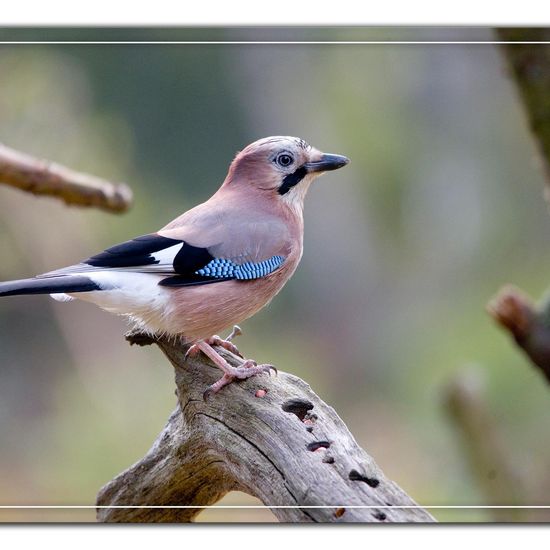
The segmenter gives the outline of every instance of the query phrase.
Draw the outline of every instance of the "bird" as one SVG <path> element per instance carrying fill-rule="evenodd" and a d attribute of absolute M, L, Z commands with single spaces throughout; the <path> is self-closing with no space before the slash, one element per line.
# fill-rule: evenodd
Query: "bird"
<path fill-rule="evenodd" d="M 195 356 L 202 352 L 223 372 L 223 376 L 206 389 L 205 396 L 216 393 L 231 382 L 276 369 L 272 364 L 259 364 L 249 359 L 237 367 L 230 365 L 213 347 L 222 347 L 245 359 L 231 340 L 241 331 L 237 324 L 251 317 L 269 303 L 293 275 L 302 257 L 304 225 L 303 210 L 305 196 L 312 182 L 319 176 L 347 165 L 350 159 L 342 155 L 323 153 L 300 138 L 285 136 L 271 136 L 253 142 L 237 153 L 221 186 L 209 199 L 182 214 L 159 230 L 121 243 L 76 264 L 30 278 L 0 283 L 0 296 L 48 294 L 57 301 L 81 300 L 92 303 L 109 312 L 126 317 L 135 329 L 153 336 L 174 337 L 189 349 L 186 356 Z M 218 333 L 233 325 L 233 331 L 225 340 Z"/>

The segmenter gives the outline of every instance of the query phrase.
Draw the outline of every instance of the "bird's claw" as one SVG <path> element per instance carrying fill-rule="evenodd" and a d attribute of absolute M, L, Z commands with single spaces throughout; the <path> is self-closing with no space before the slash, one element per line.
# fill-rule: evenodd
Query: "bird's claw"
<path fill-rule="evenodd" d="M 272 370 L 277 376 L 278 372 L 272 364 L 262 364 L 258 365 L 257 362 L 251 359 L 245 359 L 231 341 L 235 337 L 243 333 L 239 327 L 235 325 L 230 335 L 225 340 L 216 335 L 207 339 L 201 340 L 190 346 L 184 358 L 194 357 L 202 351 L 219 368 L 224 372 L 223 376 L 203 392 L 203 400 L 205 401 L 213 394 L 217 393 L 225 386 L 236 380 L 243 380 L 259 374 L 266 373 L 270 375 Z M 216 351 L 211 346 L 219 346 L 242 358 L 243 362 L 238 366 L 232 366 Z"/>
<path fill-rule="evenodd" d="M 255 375 L 262 372 L 266 372 L 271 375 L 272 370 L 277 377 L 278 371 L 274 365 L 270 364 L 264 364 L 258 365 L 256 361 L 248 359 L 239 368 L 247 369 L 251 369 L 251 368 L 255 369 Z M 251 376 L 253 375 L 248 375 Z"/>
<path fill-rule="evenodd" d="M 243 356 L 235 345 L 231 341 L 234 337 L 241 335 L 242 331 L 238 325 L 234 325 L 232 331 L 226 339 L 222 339 L 220 336 L 216 335 L 204 340 L 209 346 L 218 346 L 244 359 Z M 194 358 L 198 356 L 201 350 L 198 344 L 192 344 L 188 349 L 183 360 L 187 361 L 190 358 Z"/>
<path fill-rule="evenodd" d="M 203 400 L 206 402 L 208 398 L 212 395 L 217 393 L 225 386 L 229 384 L 233 381 L 235 377 L 229 374 L 225 373 L 221 378 L 211 385 L 207 387 L 203 394 Z"/>
<path fill-rule="evenodd" d="M 226 339 L 225 340 L 218 336 L 215 335 L 205 341 L 212 346 L 218 346 L 238 356 L 239 357 L 243 358 L 242 354 L 241 354 L 236 346 L 230 341 Z"/>
<path fill-rule="evenodd" d="M 212 395 L 219 392 L 222 388 L 235 380 L 243 380 L 249 378 L 258 374 L 267 373 L 270 375 L 273 370 L 276 376 L 278 373 L 277 369 L 272 364 L 264 364 L 258 365 L 254 360 L 246 360 L 244 363 L 237 367 L 231 366 L 230 370 L 223 375 L 220 379 L 206 389 L 203 394 L 203 400 L 205 401 Z"/>

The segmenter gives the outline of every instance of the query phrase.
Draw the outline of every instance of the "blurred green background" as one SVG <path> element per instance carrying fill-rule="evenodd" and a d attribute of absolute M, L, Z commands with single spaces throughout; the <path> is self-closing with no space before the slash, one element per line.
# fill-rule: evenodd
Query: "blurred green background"
<path fill-rule="evenodd" d="M 534 486 L 550 457 L 545 435 L 550 412 L 550 396 L 541 377 L 484 312 L 486 302 L 503 282 L 514 282 L 538 297 L 548 284 L 550 220 L 542 196 L 543 181 L 517 96 L 495 45 L 202 45 L 0 45 L 0 141 L 7 145 L 115 181 L 127 181 L 135 192 L 135 206 L 125 216 L 74 208 L 0 186 L 0 280 L 25 277 L 73 263 L 118 242 L 156 230 L 178 214 L 209 197 L 218 188 L 236 151 L 260 137 L 282 134 L 302 137 L 321 150 L 348 155 L 352 165 L 317 182 L 310 191 L 305 208 L 305 253 L 298 271 L 275 301 L 244 326 L 245 334 L 238 344 L 246 355 L 302 377 L 339 413 L 357 439 L 388 475 L 422 505 L 484 504 L 485 498 L 468 468 L 462 449 L 442 404 L 445 385 L 459 370 L 475 369 L 486 379 L 488 404 L 514 460 Z M 16 297 L 0 301 L 0 504 L 93 504 L 99 487 L 145 454 L 175 405 L 172 368 L 156 348 L 130 348 L 122 337 L 126 322 L 85 303 L 60 304 L 46 297 Z M 204 39 L 346 40 L 387 37 L 390 30 L 302 29 L 168 31 L 2 30 L 1 39 Z M 94 520 L 94 510 L 49 512 L 4 511 L 0 520 Z M 429 35 L 441 40 L 495 39 L 489 29 L 441 29 Z M 273 520 L 269 511 L 205 512 L 201 520 Z M 487 510 L 434 514 L 438 519 L 490 520 Z M 243 494 L 232 494 L 223 503 L 248 504 L 257 502 Z"/>

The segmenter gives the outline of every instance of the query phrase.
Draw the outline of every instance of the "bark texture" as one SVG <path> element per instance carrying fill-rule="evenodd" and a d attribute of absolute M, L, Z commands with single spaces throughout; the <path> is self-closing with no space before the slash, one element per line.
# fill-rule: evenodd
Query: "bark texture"
<path fill-rule="evenodd" d="M 0 144 L 0 183 L 37 195 L 43 195 L 56 197 L 71 205 L 94 207 L 112 212 L 123 212 L 129 208 L 132 203 L 132 192 L 126 184 L 115 184 L 91 175 L 85 174 L 51 162 L 38 159 Z"/>
<path fill-rule="evenodd" d="M 206 387 L 220 377 L 220 371 L 203 356 L 185 361 L 182 347 L 164 339 L 154 340 L 175 368 L 178 403 L 166 426 L 144 458 L 104 486 L 98 495 L 97 504 L 108 508 L 98 508 L 97 519 L 104 522 L 175 522 L 192 521 L 202 508 L 170 508 L 170 506 L 202 506 L 214 504 L 229 491 L 239 490 L 259 498 L 282 522 L 433 522 L 434 518 L 384 475 L 371 456 L 361 449 L 346 426 L 333 409 L 322 401 L 305 382 L 295 376 L 282 372 L 275 376 L 261 375 L 231 385 L 204 401 L 202 395 Z M 220 348 L 220 353 L 235 365 L 242 363 L 241 359 Z M 148 337 L 132 335 L 131 340 L 142 345 L 152 342 Z M 130 508 L 144 505 L 158 508 Z M 355 508 L 351 506 L 367 506 L 371 508 Z"/>

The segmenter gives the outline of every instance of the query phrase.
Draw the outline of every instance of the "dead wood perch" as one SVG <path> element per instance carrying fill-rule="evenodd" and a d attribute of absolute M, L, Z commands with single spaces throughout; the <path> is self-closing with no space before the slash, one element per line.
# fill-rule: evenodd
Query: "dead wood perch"
<path fill-rule="evenodd" d="M 75 171 L 66 167 L 47 161 L 38 159 L 0 144 L 0 183 L 37 195 L 46 195 L 61 198 L 66 204 L 93 207 L 113 212 L 122 212 L 128 209 L 132 202 L 132 192 L 128 186 L 121 183 L 115 184 L 91 175 Z"/>
<path fill-rule="evenodd" d="M 156 343 L 175 368 L 178 404 L 161 433 L 145 457 L 103 487 L 97 497 L 97 505 L 103 507 L 114 506 L 118 508 L 97 508 L 97 519 L 104 522 L 189 522 L 201 512 L 200 508 L 170 508 L 170 506 L 198 506 L 213 505 L 231 490 L 239 490 L 259 498 L 283 522 L 431 522 L 435 519 L 421 507 L 405 508 L 417 505 L 404 491 L 386 477 L 370 456 L 360 448 L 345 425 L 332 408 L 328 406 L 298 377 L 281 372 L 275 377 L 262 375 L 228 386 L 205 402 L 202 397 L 204 389 L 219 377 L 219 370 L 205 359 L 199 358 L 184 362 L 184 349 L 165 339 L 151 339 L 142 335 L 131 335 L 129 341 L 142 345 Z M 220 353 L 234 364 L 243 363 L 238 357 L 220 349 Z M 157 506 L 153 509 L 125 508 L 139 505 Z M 352 508 L 359 505 L 373 508 Z"/>

